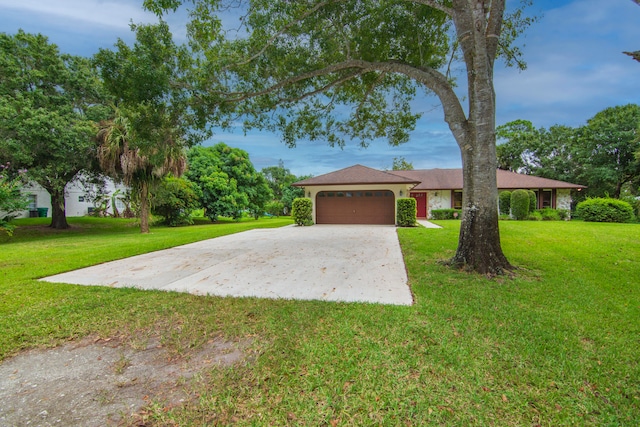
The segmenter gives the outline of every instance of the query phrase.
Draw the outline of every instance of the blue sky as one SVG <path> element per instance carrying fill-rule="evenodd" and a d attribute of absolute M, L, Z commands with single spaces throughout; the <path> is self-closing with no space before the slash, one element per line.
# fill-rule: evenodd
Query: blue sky
<path fill-rule="evenodd" d="M 621 52 L 640 49 L 640 8 L 630 0 L 535 0 L 529 12 L 541 16 L 541 20 L 527 31 L 521 42 L 528 70 L 521 72 L 513 68 L 496 67 L 497 125 L 517 119 L 531 120 L 536 127 L 548 127 L 555 124 L 579 126 L 598 112 L 608 107 L 640 102 L 640 64 Z M 428 97 L 414 101 L 415 110 L 425 112 L 409 142 L 398 147 L 389 147 L 384 141 L 373 141 L 367 149 L 349 143 L 344 149 L 332 148 L 323 143 L 299 141 L 296 148 L 289 149 L 273 134 L 254 131 L 245 136 L 242 132 L 216 134 L 209 143 L 223 142 L 246 150 L 257 169 L 278 164 L 279 159 L 296 175 L 318 175 L 358 163 L 380 169 L 390 168 L 394 157 L 403 157 L 417 168 L 448 168 L 461 166 L 459 150 L 446 125 L 437 98 Z M 0 32 L 13 34 L 20 28 L 28 32 L 44 34 L 64 52 L 76 55 L 91 56 L 101 48 L 111 48 L 118 37 L 130 42 L 133 38 L 129 30 L 129 22 L 154 22 L 155 17 L 141 9 L 142 0 L 0 0 Z M 178 42 L 184 34 L 184 16 L 176 15 L 168 18 Z"/>

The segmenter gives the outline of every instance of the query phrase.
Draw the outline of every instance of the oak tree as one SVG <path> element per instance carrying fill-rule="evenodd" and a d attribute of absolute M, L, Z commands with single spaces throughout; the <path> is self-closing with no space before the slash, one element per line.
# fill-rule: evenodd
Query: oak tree
<path fill-rule="evenodd" d="M 205 85 L 209 104 L 217 114 L 243 117 L 246 128 L 254 126 L 281 132 L 285 144 L 294 145 L 299 139 L 326 140 L 332 146 L 356 139 L 365 147 L 372 139 L 385 138 L 394 145 L 407 141 L 421 114 L 413 110 L 411 102 L 416 97 L 434 93 L 441 102 L 445 119 L 461 151 L 464 178 L 463 217 L 457 251 L 450 263 L 482 273 L 499 274 L 512 267 L 501 250 L 498 225 L 496 173 L 495 124 L 496 103 L 493 79 L 496 60 L 501 54 L 509 64 L 523 65 L 512 42 L 531 21 L 519 8 L 508 14 L 505 0 L 323 0 L 317 1 L 253 0 L 246 3 L 238 37 L 226 40 L 216 13 L 239 2 L 231 1 L 199 0 L 194 2 L 189 33 L 192 45 L 203 63 L 201 81 Z M 466 95 L 458 95 L 447 64 L 458 59 L 466 71 Z M 182 0 L 145 0 L 145 6 L 157 13 L 180 7 Z"/>
<path fill-rule="evenodd" d="M 256 217 L 263 215 L 265 204 L 273 198 L 273 194 L 264 176 L 255 170 L 247 152 L 238 148 L 233 148 L 223 143 L 219 143 L 212 147 L 195 147 L 188 151 L 188 160 L 189 168 L 186 177 L 200 188 L 200 200 L 206 216 L 214 222 L 221 216 L 239 219 L 246 210 Z"/>
<path fill-rule="evenodd" d="M 27 169 L 28 178 L 36 182 L 50 194 L 52 209 L 51 228 L 64 229 L 69 227 L 66 217 L 65 189 L 68 183 L 76 179 L 81 171 L 91 169 L 96 152 L 95 135 L 98 121 L 102 116 L 101 106 L 104 101 L 99 80 L 88 59 L 59 53 L 58 47 L 42 35 L 28 34 L 20 30 L 16 35 L 0 34 L 0 164 L 10 161 L 13 167 Z"/>

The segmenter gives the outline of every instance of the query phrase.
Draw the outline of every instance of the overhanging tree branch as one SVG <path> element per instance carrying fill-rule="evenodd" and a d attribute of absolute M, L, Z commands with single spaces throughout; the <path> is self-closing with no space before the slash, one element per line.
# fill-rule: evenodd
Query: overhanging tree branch
<path fill-rule="evenodd" d="M 347 0 L 327 0 L 329 1 L 322 2 L 316 5 L 312 8 L 306 11 L 298 18 L 292 21 L 285 25 L 277 32 L 265 42 L 263 47 L 259 51 L 247 58 L 243 61 L 238 63 L 233 64 L 233 66 L 246 65 L 260 56 L 266 51 L 268 47 L 272 45 L 275 40 L 284 34 L 294 25 L 302 21 L 315 13 L 319 10 L 328 5 L 334 3 L 341 3 Z"/>
<path fill-rule="evenodd" d="M 225 94 L 229 96 L 226 100 L 230 102 L 239 102 L 276 92 L 281 89 L 315 78 L 347 70 L 360 70 L 323 87 L 304 94 L 292 100 L 300 100 L 313 95 L 321 93 L 365 71 L 372 71 L 401 74 L 425 86 L 434 92 L 441 100 L 445 113 L 445 120 L 452 126 L 461 130 L 466 121 L 466 117 L 458 98 L 446 77 L 438 71 L 427 67 L 418 67 L 398 62 L 371 62 L 357 59 L 353 59 L 338 63 L 319 69 L 300 74 L 283 80 L 262 90 L 253 92 L 234 92 Z M 283 99 L 277 102 L 287 102 Z"/>
<path fill-rule="evenodd" d="M 453 9 L 450 8 L 434 0 L 410 0 L 412 3 L 419 4 L 432 7 L 445 13 L 450 16 L 454 15 L 453 14 Z"/>

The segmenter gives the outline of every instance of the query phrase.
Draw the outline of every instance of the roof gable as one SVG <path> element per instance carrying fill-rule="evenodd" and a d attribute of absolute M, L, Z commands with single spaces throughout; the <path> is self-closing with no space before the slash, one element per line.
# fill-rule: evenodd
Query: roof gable
<path fill-rule="evenodd" d="M 382 184 L 417 184 L 421 181 L 408 177 L 400 176 L 394 173 L 382 171 L 360 165 L 355 165 L 340 170 L 315 177 L 309 178 L 295 183 L 292 185 L 303 187 L 325 185 Z"/>

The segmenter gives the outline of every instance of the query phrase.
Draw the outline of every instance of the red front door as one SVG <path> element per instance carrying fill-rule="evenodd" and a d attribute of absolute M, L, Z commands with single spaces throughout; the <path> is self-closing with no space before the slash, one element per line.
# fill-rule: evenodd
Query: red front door
<path fill-rule="evenodd" d="M 422 192 L 411 192 L 409 197 L 416 199 L 417 217 L 420 218 L 427 218 L 427 197 L 426 193 Z"/>

